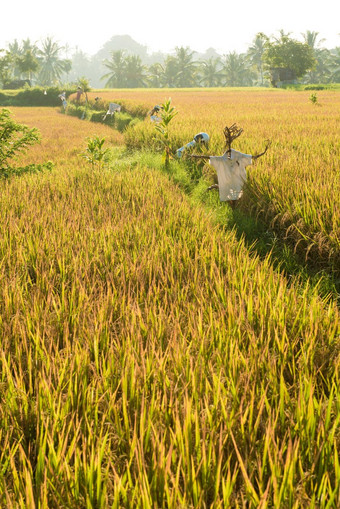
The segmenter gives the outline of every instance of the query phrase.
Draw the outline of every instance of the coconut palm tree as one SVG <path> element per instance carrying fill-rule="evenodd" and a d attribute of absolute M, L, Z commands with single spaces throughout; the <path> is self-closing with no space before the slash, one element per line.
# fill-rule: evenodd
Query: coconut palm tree
<path fill-rule="evenodd" d="M 176 53 L 175 58 L 177 68 L 176 83 L 177 87 L 191 87 L 196 85 L 195 77 L 197 70 L 197 62 L 193 61 L 193 56 L 194 52 L 190 51 L 190 47 L 176 47 L 175 50 Z"/>
<path fill-rule="evenodd" d="M 32 75 L 39 69 L 39 64 L 38 60 L 31 49 L 27 49 L 23 54 L 17 57 L 17 65 L 20 72 L 23 75 L 28 79 L 31 85 Z"/>
<path fill-rule="evenodd" d="M 203 60 L 200 69 L 201 74 L 200 83 L 204 86 L 208 87 L 212 87 L 219 86 L 221 82 L 223 75 L 221 71 L 221 58 L 211 57 L 209 59 Z"/>
<path fill-rule="evenodd" d="M 39 80 L 42 85 L 52 85 L 60 82 L 62 75 L 70 70 L 71 66 L 71 62 L 69 60 L 60 58 L 60 54 L 63 48 L 49 36 L 42 43 L 42 49 L 38 49 L 38 55 L 40 66 Z"/>
<path fill-rule="evenodd" d="M 15 40 L 13 42 L 8 44 L 7 54 L 8 54 L 10 59 L 12 63 L 12 71 L 14 78 L 19 78 L 20 76 L 20 70 L 17 64 L 17 59 L 21 56 L 22 52 L 21 50 L 21 46 L 17 39 L 13 39 Z"/>
<path fill-rule="evenodd" d="M 252 84 L 252 76 L 251 72 L 246 64 L 244 56 L 235 52 L 233 52 L 223 55 L 223 59 L 222 63 L 223 67 L 223 74 L 225 77 L 225 86 L 247 86 Z"/>
<path fill-rule="evenodd" d="M 263 56 L 266 48 L 266 44 L 268 41 L 268 37 L 262 33 L 258 33 L 254 39 L 252 45 L 248 49 L 247 56 L 252 64 L 256 69 L 259 75 L 259 82 L 262 87 L 264 83 L 264 67 Z"/>
<path fill-rule="evenodd" d="M 122 50 L 118 50 L 116 51 L 112 51 L 110 60 L 106 59 L 103 61 L 103 65 L 110 71 L 102 76 L 100 80 L 107 80 L 104 87 L 118 88 L 122 88 L 126 86 L 126 63 L 125 52 Z"/>
<path fill-rule="evenodd" d="M 148 85 L 153 88 L 158 88 L 162 86 L 162 77 L 164 74 L 164 67 L 158 62 L 155 63 L 149 66 L 148 71 Z"/>
<path fill-rule="evenodd" d="M 306 30 L 306 32 L 301 34 L 303 37 L 305 43 L 309 45 L 312 49 L 316 49 L 319 45 L 326 41 L 324 40 L 326 39 L 321 39 L 318 41 L 317 41 L 319 34 L 319 32 Z"/>
<path fill-rule="evenodd" d="M 31 51 L 34 56 L 36 56 L 38 49 L 36 43 L 30 42 L 32 41 L 28 38 L 23 40 L 22 39 L 21 50 L 21 54 L 24 54 L 27 50 Z"/>
<path fill-rule="evenodd" d="M 165 60 L 163 67 L 163 72 L 161 76 L 161 82 L 163 86 L 168 87 L 175 87 L 176 85 L 177 73 L 178 71 L 177 62 L 174 56 L 170 55 L 169 54 Z"/>
<path fill-rule="evenodd" d="M 305 43 L 313 50 L 313 54 L 316 61 L 315 68 L 307 72 L 306 76 L 304 81 L 311 83 L 319 83 L 323 81 L 327 81 L 330 77 L 331 73 L 329 66 L 330 62 L 330 54 L 329 50 L 319 47 L 326 39 L 322 39 L 318 40 L 319 33 L 315 31 L 311 31 L 307 30 L 306 32 L 301 34 L 303 37 Z"/>
<path fill-rule="evenodd" d="M 146 86 L 146 79 L 147 77 L 145 73 L 146 72 L 146 68 L 142 63 L 141 57 L 137 55 L 128 55 L 126 58 L 125 77 L 126 75 L 126 86 L 129 88 L 135 88 L 142 87 Z"/>
<path fill-rule="evenodd" d="M 340 47 L 336 47 L 335 49 L 331 51 L 330 61 L 331 75 L 331 82 L 335 82 L 336 83 L 340 82 Z"/>
<path fill-rule="evenodd" d="M 77 83 L 78 89 L 82 89 L 81 90 L 85 95 L 85 103 L 88 104 L 88 98 L 87 91 L 88 93 L 91 89 L 91 87 L 89 81 L 86 77 L 82 76 L 84 77 L 78 78 Z"/>
<path fill-rule="evenodd" d="M 2 87 L 3 87 L 13 79 L 13 58 L 8 51 L 7 51 L 0 49 L 0 83 Z"/>

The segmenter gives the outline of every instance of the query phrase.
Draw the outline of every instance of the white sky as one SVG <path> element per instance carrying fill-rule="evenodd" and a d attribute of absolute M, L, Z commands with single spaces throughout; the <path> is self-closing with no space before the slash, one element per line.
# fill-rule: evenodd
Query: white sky
<path fill-rule="evenodd" d="M 340 0 L 286 0 L 279 2 L 272 0 L 246 0 L 233 2 L 226 0 L 143 0 L 103 0 L 99 2 L 79 2 L 75 0 L 60 0 L 54 4 L 45 0 L 20 0 L 16 2 L 12 0 L 3 0 L 1 10 L 0 49 L 15 39 L 22 40 L 28 38 L 33 42 L 37 42 L 47 36 L 51 36 L 62 45 L 68 43 L 71 48 L 71 55 L 76 46 L 89 55 L 93 55 L 114 35 L 128 35 L 141 44 L 146 45 L 150 53 L 155 51 L 172 52 L 176 46 L 189 46 L 193 50 L 202 52 L 212 46 L 221 54 L 233 51 L 240 53 L 247 50 L 258 31 L 264 32 L 267 36 L 276 35 L 280 29 L 291 33 L 292 37 L 302 41 L 301 34 L 308 30 L 319 32 L 319 38 L 326 39 L 322 46 L 330 49 L 340 45 Z"/>

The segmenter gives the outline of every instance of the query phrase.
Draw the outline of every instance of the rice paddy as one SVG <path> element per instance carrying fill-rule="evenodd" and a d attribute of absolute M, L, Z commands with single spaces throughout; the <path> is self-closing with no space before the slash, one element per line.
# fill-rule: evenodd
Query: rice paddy
<path fill-rule="evenodd" d="M 220 228 L 204 205 L 193 204 L 168 176 L 139 162 L 120 164 L 114 160 L 101 171 L 91 169 L 80 156 L 89 136 L 105 137 L 108 145 L 124 145 L 124 136 L 110 128 L 61 115 L 55 108 L 12 108 L 18 121 L 40 128 L 43 142 L 24 157 L 29 162 L 55 161 L 54 171 L 1 181 L 0 264 L 0 445 L 0 506 L 11 508 L 298 508 L 302 507 L 331 508 L 340 506 L 339 407 L 340 324 L 337 304 L 319 297 L 317 289 L 288 280 L 272 267 L 270 258 L 261 259 L 230 231 Z M 250 209 L 276 220 L 289 235 L 295 223 L 303 233 L 301 218 L 308 227 L 308 255 L 314 227 L 323 224 L 317 255 L 333 262 L 339 237 L 337 184 L 339 145 L 336 134 L 339 118 L 334 111 L 339 96 L 326 92 L 320 99 L 321 107 L 316 109 L 303 93 L 225 91 L 172 92 L 171 97 L 180 112 L 173 127 L 174 144 L 189 141 L 199 130 L 211 133 L 211 150 L 223 151 L 223 127 L 235 121 L 245 130 L 235 147 L 249 153 L 260 152 L 265 139 L 271 138 L 271 149 L 251 171 L 248 193 Z M 164 98 L 164 92 L 111 91 L 110 99 L 151 106 Z M 152 141 L 151 125 L 147 120 L 124 133 L 127 143 L 138 148 Z M 295 215 L 284 217 L 290 203 Z M 300 129 L 293 121 L 299 117 Z"/>

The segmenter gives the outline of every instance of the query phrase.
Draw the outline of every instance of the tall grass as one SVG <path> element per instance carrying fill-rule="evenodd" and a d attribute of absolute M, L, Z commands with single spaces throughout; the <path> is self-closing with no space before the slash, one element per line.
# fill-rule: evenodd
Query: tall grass
<path fill-rule="evenodd" d="M 336 306 L 321 301 L 315 291 L 290 284 L 273 270 L 269 261 L 252 256 L 234 234 L 217 228 L 203 208 L 190 205 L 179 189 L 160 173 L 141 167 L 95 171 L 77 165 L 74 154 L 65 165 L 61 153 L 52 173 L 15 179 L 1 185 L 0 260 L 0 366 L 1 380 L 0 427 L 0 505 L 10 508 L 104 508 L 311 507 L 330 508 L 340 505 L 339 428 L 339 315 Z"/>

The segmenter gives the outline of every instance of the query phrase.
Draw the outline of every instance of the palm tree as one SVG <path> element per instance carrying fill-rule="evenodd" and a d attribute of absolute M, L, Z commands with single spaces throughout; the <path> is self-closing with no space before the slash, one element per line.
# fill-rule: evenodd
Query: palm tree
<path fill-rule="evenodd" d="M 177 62 L 174 56 L 168 55 L 166 59 L 165 60 L 163 68 L 163 72 L 161 76 L 161 82 L 163 86 L 168 87 L 175 87 L 176 85 L 176 81 L 178 69 L 177 66 Z"/>
<path fill-rule="evenodd" d="M 336 82 L 336 83 L 340 82 L 340 47 L 336 47 L 335 49 L 331 51 L 330 63 L 331 67 L 331 82 Z"/>
<path fill-rule="evenodd" d="M 329 51 L 325 49 L 320 49 L 320 45 L 325 41 L 325 39 L 321 39 L 317 41 L 319 33 L 314 31 L 307 30 L 306 32 L 301 34 L 303 36 L 305 44 L 312 48 L 314 57 L 316 61 L 315 68 L 309 71 L 306 76 L 305 81 L 309 83 L 317 83 L 322 81 L 326 81 L 330 77 L 329 60 Z"/>
<path fill-rule="evenodd" d="M 213 87 L 217 86 L 221 83 L 221 79 L 223 75 L 221 72 L 221 62 L 220 58 L 209 57 L 209 59 L 202 62 L 201 70 L 202 76 L 200 80 L 200 83 L 207 87 Z"/>
<path fill-rule="evenodd" d="M 252 77 L 251 73 L 246 65 L 244 56 L 234 52 L 223 55 L 223 73 L 225 77 L 225 86 L 246 86 L 252 84 Z"/>
<path fill-rule="evenodd" d="M 103 62 L 104 66 L 110 71 L 101 77 L 101 79 L 107 79 L 105 87 L 118 88 L 122 88 L 126 86 L 126 62 L 125 53 L 123 50 L 111 51 L 111 60 L 105 59 Z"/>
<path fill-rule="evenodd" d="M 0 82 L 2 86 L 3 87 L 13 79 L 13 58 L 8 51 L 7 51 L 0 49 Z"/>
<path fill-rule="evenodd" d="M 64 73 L 69 71 L 71 67 L 71 63 L 69 60 L 60 58 L 60 53 L 63 48 L 53 41 L 52 37 L 47 37 L 42 43 L 42 49 L 37 50 L 41 68 L 39 75 L 39 79 L 42 85 L 51 85 L 59 82 L 63 74 Z"/>
<path fill-rule="evenodd" d="M 29 38 L 22 40 L 21 52 L 22 54 L 29 50 L 30 51 L 31 51 L 34 56 L 36 56 L 38 49 L 37 45 L 34 42 L 33 44 Z"/>
<path fill-rule="evenodd" d="M 258 33 L 254 39 L 252 45 L 248 49 L 247 55 L 252 65 L 255 66 L 260 77 L 259 81 L 262 87 L 264 83 L 263 68 L 263 56 L 266 48 L 266 44 L 268 41 L 268 37 L 262 33 Z"/>
<path fill-rule="evenodd" d="M 22 53 L 20 44 L 16 38 L 13 42 L 8 44 L 8 47 L 7 52 L 12 62 L 13 69 L 12 67 L 12 69 L 14 78 L 19 78 L 20 76 L 20 70 L 17 65 L 17 61 L 18 57 L 20 57 Z"/>
<path fill-rule="evenodd" d="M 149 66 L 148 71 L 148 83 L 150 87 L 154 88 L 158 88 L 162 86 L 162 77 L 164 74 L 164 67 L 159 63 L 157 62 Z"/>
<path fill-rule="evenodd" d="M 91 89 L 91 87 L 89 81 L 86 77 L 82 76 L 84 77 L 78 78 L 77 82 L 78 88 L 78 89 L 82 89 L 81 90 L 85 95 L 85 100 L 86 106 L 88 103 L 88 98 L 87 91 L 88 93 Z"/>
<path fill-rule="evenodd" d="M 195 76 L 197 68 L 197 62 L 193 62 L 193 56 L 194 52 L 190 51 L 190 47 L 176 47 L 175 50 L 176 53 L 175 58 L 177 69 L 176 83 L 178 87 L 191 87 L 195 85 Z"/>
<path fill-rule="evenodd" d="M 308 71 L 304 79 L 304 82 L 309 83 L 326 83 L 330 81 L 332 74 L 332 54 L 328 49 L 324 48 L 318 48 L 314 50 L 314 55 L 316 63 L 314 69 Z"/>
<path fill-rule="evenodd" d="M 325 42 L 325 39 L 320 39 L 317 43 L 317 37 L 318 39 L 319 32 L 311 31 L 307 30 L 306 32 L 301 34 L 303 37 L 304 38 L 304 42 L 309 45 L 312 49 L 316 49 L 318 46 L 324 42 Z"/>
<path fill-rule="evenodd" d="M 17 64 L 18 68 L 20 71 L 20 73 L 27 77 L 28 80 L 31 85 L 32 74 L 36 72 L 39 68 L 39 64 L 38 60 L 31 49 L 27 49 L 22 55 L 17 57 Z"/>
<path fill-rule="evenodd" d="M 125 70 L 127 87 L 132 88 L 144 87 L 146 84 L 146 73 L 145 75 L 146 67 L 142 63 L 141 57 L 137 55 L 128 55 L 126 58 L 126 66 Z"/>

